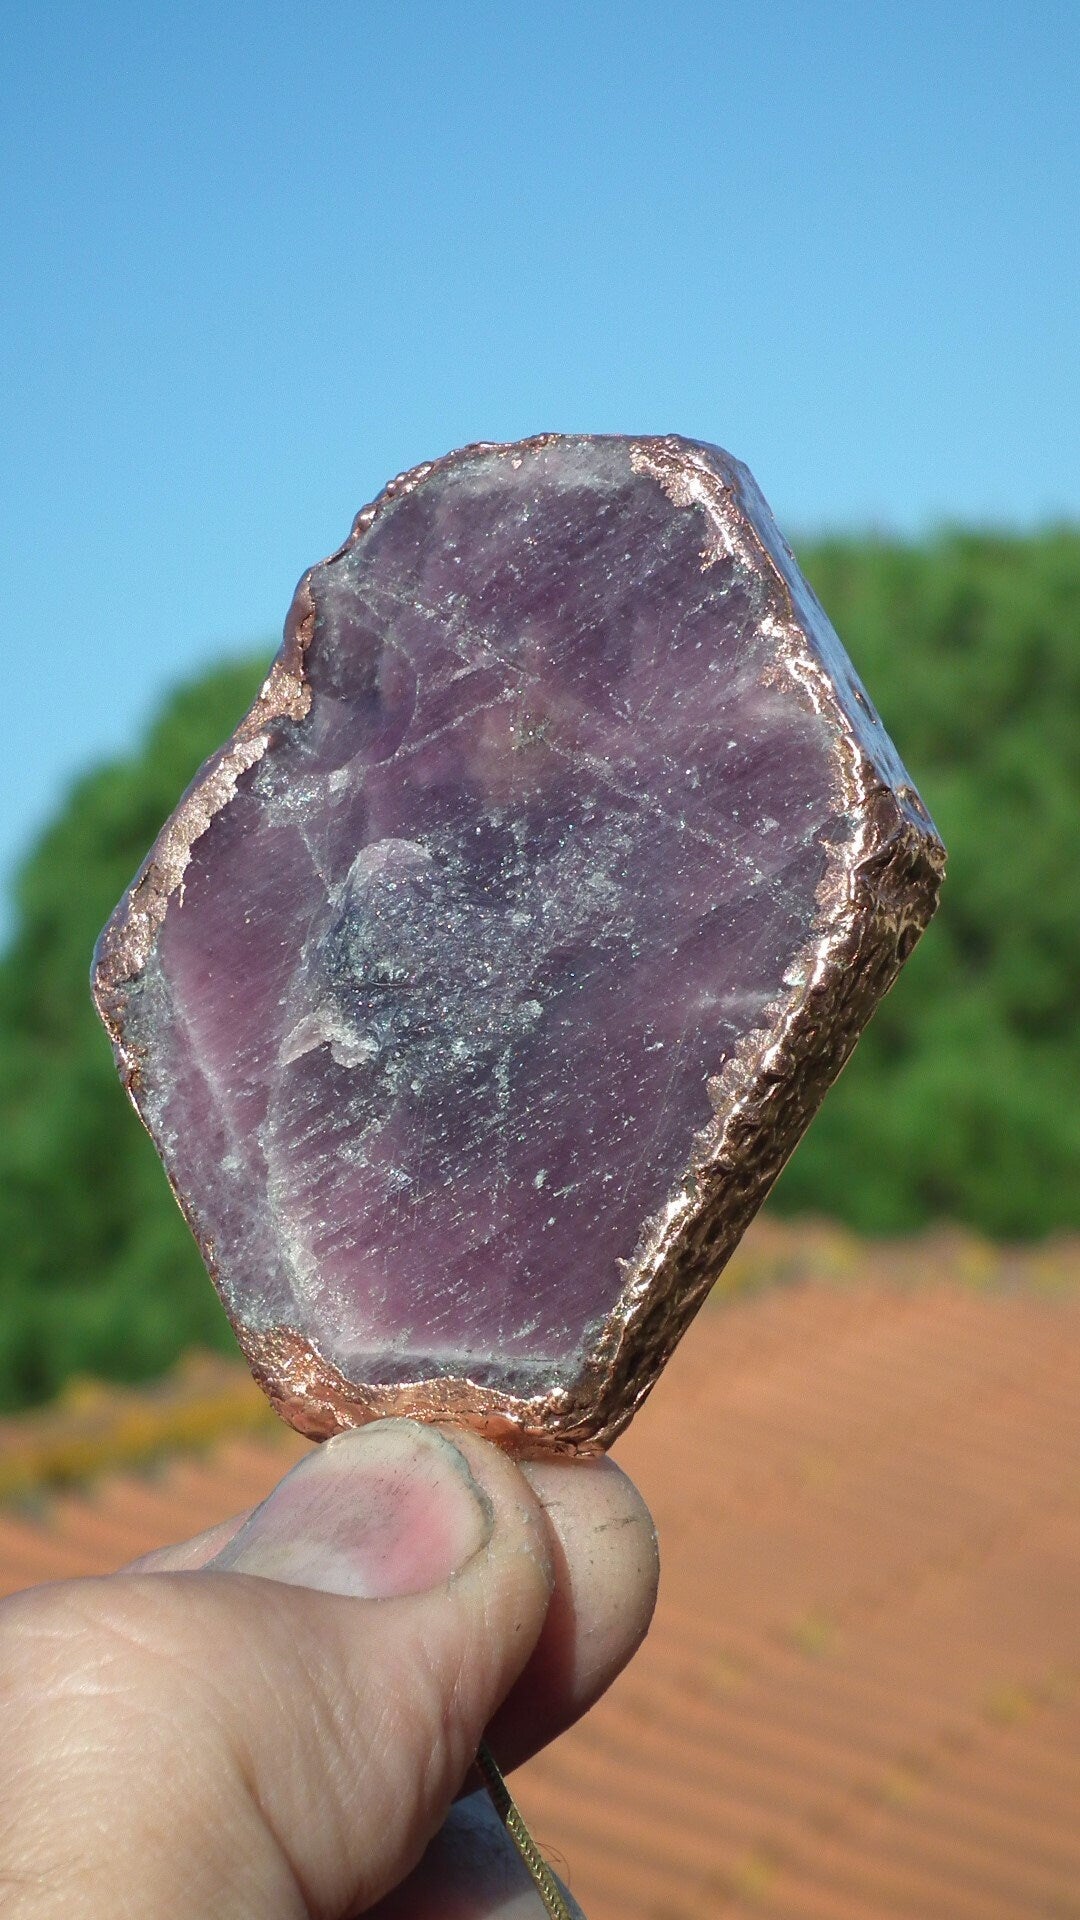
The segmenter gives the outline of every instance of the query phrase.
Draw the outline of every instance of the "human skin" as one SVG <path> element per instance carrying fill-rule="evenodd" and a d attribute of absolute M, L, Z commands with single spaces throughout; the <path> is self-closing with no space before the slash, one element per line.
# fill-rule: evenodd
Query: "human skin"
<path fill-rule="evenodd" d="M 516 1464 L 492 1445 L 461 1431 L 386 1420 L 315 1448 L 256 1511 L 108 1577 L 38 1587 L 0 1603 L 0 1895 L 9 1920 L 206 1920 L 337 1920 L 367 1912 L 392 1920 L 527 1920 L 541 1905 L 469 1770 L 482 1736 L 509 1769 L 582 1714 L 623 1667 L 647 1630 L 658 1580 L 655 1532 L 641 1497 L 613 1462 Z"/>

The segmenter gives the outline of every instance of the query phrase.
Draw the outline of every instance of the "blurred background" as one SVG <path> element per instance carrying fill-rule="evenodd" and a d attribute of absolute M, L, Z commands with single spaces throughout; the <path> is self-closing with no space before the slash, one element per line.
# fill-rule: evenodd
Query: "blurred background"
<path fill-rule="evenodd" d="M 766 1530 L 745 1604 L 753 1633 L 853 1686 L 856 1638 L 930 1581 L 991 1580 L 980 1554 L 1014 1541 L 1013 1576 L 1039 1618 L 1017 1615 L 1013 1589 L 962 1624 L 938 1616 L 942 1672 L 959 1639 L 991 1648 L 969 1695 L 890 1746 L 884 1668 L 867 1655 L 849 1746 L 796 1731 L 784 1760 L 701 1790 L 686 1841 L 661 1840 L 614 1899 L 635 1788 L 612 1759 L 603 1799 L 617 1811 L 609 1839 L 581 1838 L 591 1915 L 1080 1913 L 1074 1647 L 1066 1600 L 1079 1569 L 1075 1451 L 1080 1229 L 1080 17 L 1072 4 L 383 4 L 10 6 L 0 53 L 0 518 L 8 585 L 0 876 L 0 1492 L 17 1503 L 78 1483 L 39 1531 L 10 1519 L 10 1585 L 51 1570 L 60 1536 L 83 1539 L 101 1476 L 220 1443 L 204 1498 L 230 1509 L 281 1468 L 230 1356 L 233 1342 L 89 1007 L 87 970 L 96 933 L 196 767 L 252 698 L 302 569 L 338 544 L 357 509 L 397 470 L 475 438 L 508 439 L 543 429 L 682 433 L 719 442 L 751 465 L 932 810 L 951 853 L 940 915 L 787 1170 L 764 1217 L 689 1342 L 703 1395 L 701 1445 L 723 1416 L 752 1436 L 745 1469 L 717 1461 L 700 1496 Z M 748 1642 L 731 1647 L 697 1619 L 670 1626 L 696 1668 L 674 1665 L 600 1743 L 660 1754 L 673 1778 L 728 1749 L 724 1716 L 762 1674 Z M 664 1385 L 631 1436 L 674 1546 L 691 1530 L 674 1489 L 687 1484 L 674 1397 Z M 933 1801 L 941 1756 L 1032 1740 L 1003 1785 Z M 803 1548 L 838 1527 L 828 1567 L 871 1552 L 865 1528 L 885 1503 L 878 1581 L 822 1599 Z M 769 1821 L 829 1752 L 854 1798 Z M 673 1756 L 666 1747 L 678 1687 L 715 1703 L 699 1751 Z M 862 1882 L 842 1851 L 862 1812 L 868 1847 L 897 1856 L 894 1878 Z M 774 1480 L 796 1502 L 772 1531 L 754 1478 L 779 1432 Z M 905 1710 L 943 1687 L 930 1669 L 888 1683 Z M 551 1774 L 559 1832 L 582 1796 Z M 717 1567 L 683 1568 L 686 1593 L 716 1590 Z M 1037 1486 L 1047 1510 L 1044 1564 L 1031 1532 Z M 856 1458 L 884 1477 L 836 1491 Z M 98 1556 L 135 1548 L 118 1521 Z M 915 1645 L 931 1645 L 927 1616 L 905 1616 Z M 1042 1781 L 1006 1832 L 1004 1805 Z M 166 1501 L 146 1528 L 185 1525 Z"/>

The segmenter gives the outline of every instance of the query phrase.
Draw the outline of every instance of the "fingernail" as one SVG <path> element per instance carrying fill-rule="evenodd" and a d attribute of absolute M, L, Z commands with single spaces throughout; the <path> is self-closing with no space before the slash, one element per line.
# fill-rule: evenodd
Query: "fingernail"
<path fill-rule="evenodd" d="M 409 1420 L 386 1420 L 334 1437 L 295 1467 L 207 1568 L 213 1571 L 236 1571 L 330 1592 L 377 1599 L 405 1596 L 444 1584 L 487 1544 L 493 1529 L 493 1510 L 460 1451 L 442 1432 Z"/>

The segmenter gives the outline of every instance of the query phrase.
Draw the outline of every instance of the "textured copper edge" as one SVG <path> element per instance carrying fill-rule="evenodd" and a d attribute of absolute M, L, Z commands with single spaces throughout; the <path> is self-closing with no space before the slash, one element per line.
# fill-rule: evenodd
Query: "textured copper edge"
<path fill-rule="evenodd" d="M 522 1454 L 596 1454 L 611 1446 L 651 1389 L 936 908 L 945 852 L 916 793 L 884 784 L 858 736 L 859 716 L 847 710 L 798 615 L 778 557 L 766 548 L 742 503 L 757 492 L 747 471 L 727 456 L 718 472 L 717 453 L 673 436 L 627 442 L 632 468 L 655 479 L 676 506 L 701 508 L 708 530 L 701 563 L 705 570 L 724 555 L 768 583 L 758 614 L 777 645 L 776 675 L 831 724 L 838 799 L 858 823 L 854 841 L 834 854 L 819 892 L 818 925 L 789 971 L 794 988 L 708 1084 L 714 1118 L 696 1137 L 688 1169 L 623 1265 L 626 1285 L 577 1380 L 542 1395 L 518 1398 L 454 1376 L 379 1387 L 351 1380 L 293 1327 L 254 1328 L 232 1321 L 254 1376 L 286 1422 L 315 1440 L 386 1415 L 454 1421 Z M 302 718 L 311 703 L 303 662 L 315 620 L 310 571 L 300 581 L 286 627 L 284 647 L 254 706 L 231 739 L 197 776 L 102 935 L 95 960 L 94 995 L 138 1112 L 137 1064 L 126 1053 L 120 1028 L 122 989 L 141 971 L 197 839 L 271 743 L 276 722 Z M 516 443 L 477 443 L 400 474 L 360 514 L 330 563 L 345 555 L 370 528 L 383 506 L 420 486 L 431 474 L 488 452 L 516 460 L 564 437 L 546 433 Z M 213 1248 L 200 1236 L 182 1196 L 176 1195 L 220 1293 Z M 871 712 L 857 686 L 853 699 Z"/>

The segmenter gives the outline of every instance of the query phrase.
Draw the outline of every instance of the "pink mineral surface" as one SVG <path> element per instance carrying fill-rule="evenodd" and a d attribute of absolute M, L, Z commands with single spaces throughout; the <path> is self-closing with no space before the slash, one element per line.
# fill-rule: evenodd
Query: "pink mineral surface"
<path fill-rule="evenodd" d="M 745 470 L 719 450 L 680 440 L 544 436 L 509 447 L 472 447 L 403 477 L 358 517 L 347 544 L 300 581 L 278 662 L 252 714 L 192 785 L 100 940 L 94 988 L 124 1075 L 255 1369 L 287 1416 L 312 1433 L 397 1409 L 465 1417 L 523 1447 L 606 1445 L 647 1390 L 933 909 L 943 858 L 936 834 L 844 653 Z"/>

